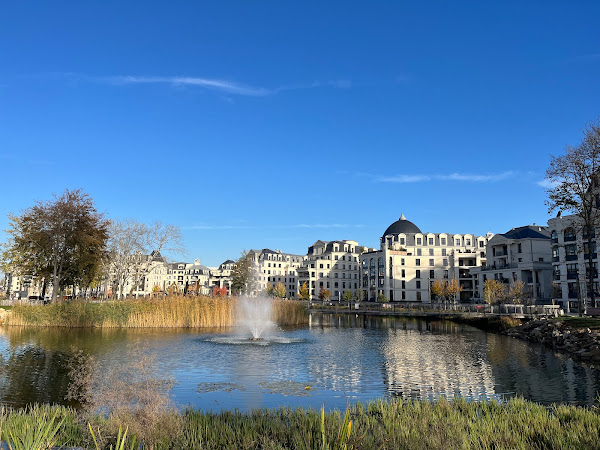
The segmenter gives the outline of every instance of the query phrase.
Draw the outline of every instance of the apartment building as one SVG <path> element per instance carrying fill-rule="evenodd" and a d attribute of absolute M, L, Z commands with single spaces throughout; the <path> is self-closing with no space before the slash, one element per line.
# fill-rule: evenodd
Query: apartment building
<path fill-rule="evenodd" d="M 476 280 L 478 298 L 483 298 L 484 282 L 488 279 L 495 279 L 501 281 L 508 287 L 516 281 L 522 281 L 525 286 L 525 301 L 532 304 L 539 303 L 551 303 L 552 291 L 552 257 L 550 239 L 550 233 L 547 227 L 539 226 L 535 224 L 514 228 L 504 234 L 497 234 L 488 241 L 486 248 L 486 266 L 470 270 Z"/>
<path fill-rule="evenodd" d="M 428 303 L 432 301 L 431 286 L 436 279 L 441 281 L 454 279 L 458 281 L 463 290 L 460 294 L 460 302 L 471 302 L 477 291 L 477 287 L 469 269 L 486 264 L 486 245 L 493 235 L 477 236 L 472 234 L 424 233 L 403 215 L 386 229 L 380 239 L 380 250 L 369 251 L 360 255 L 361 282 L 364 298 L 374 302 L 381 293 L 391 301 L 400 302 L 417 302 Z"/>
<path fill-rule="evenodd" d="M 286 298 L 292 299 L 297 298 L 298 292 L 298 269 L 301 265 L 305 255 L 298 255 L 282 252 L 278 249 L 274 251 L 267 248 L 260 250 L 253 249 L 247 253 L 247 257 L 253 262 L 254 268 L 254 279 L 252 295 L 257 295 L 262 292 L 265 292 L 269 284 L 273 286 L 280 282 L 286 287 Z"/>
<path fill-rule="evenodd" d="M 588 234 L 582 219 L 576 215 L 568 215 L 549 219 L 548 224 L 551 245 L 553 294 L 554 300 L 562 306 L 567 312 L 578 311 L 578 298 L 585 299 L 585 303 L 589 304 L 590 299 L 589 284 L 590 274 L 592 274 L 592 285 L 596 299 L 600 299 L 600 292 L 598 278 L 597 237 L 598 232 L 595 228 L 591 233 L 592 244 L 590 249 L 588 242 Z M 592 259 L 592 270 L 590 270 L 589 261 L 590 251 Z"/>
<path fill-rule="evenodd" d="M 298 270 L 299 286 L 306 282 L 312 298 L 317 299 L 321 289 L 330 290 L 331 299 L 340 299 L 344 292 L 349 289 L 356 298 L 357 292 L 360 288 L 360 276 L 359 257 L 364 248 L 359 245 L 357 241 L 350 240 L 330 241 L 318 240 L 308 248 L 307 256 Z"/>

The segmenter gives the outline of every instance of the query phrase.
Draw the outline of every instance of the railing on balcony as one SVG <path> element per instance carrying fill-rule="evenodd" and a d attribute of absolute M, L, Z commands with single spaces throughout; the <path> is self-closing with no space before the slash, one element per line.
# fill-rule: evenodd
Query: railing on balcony
<path fill-rule="evenodd" d="M 564 258 L 568 261 L 573 261 L 578 259 L 578 255 L 576 254 L 574 255 L 566 255 L 566 258 Z"/>
<path fill-rule="evenodd" d="M 500 270 L 507 269 L 514 269 L 518 268 L 518 264 L 516 263 L 512 263 L 510 264 L 497 264 L 499 265 L 494 264 L 490 266 L 482 267 L 482 271 Z"/>
<path fill-rule="evenodd" d="M 574 235 L 565 235 L 564 237 L 564 241 L 567 242 L 575 241 L 576 240 L 576 236 Z"/>
<path fill-rule="evenodd" d="M 578 272 L 576 271 L 567 271 L 567 278 L 568 280 L 577 279 Z"/>
<path fill-rule="evenodd" d="M 494 254 L 492 255 L 495 257 L 499 257 L 508 255 L 506 254 L 508 253 L 501 250 L 496 250 Z"/>
<path fill-rule="evenodd" d="M 584 259 L 587 260 L 589 260 L 589 253 L 585 253 L 584 255 Z M 596 259 L 597 257 L 597 253 L 595 252 L 593 253 L 592 254 L 592 259 Z"/>

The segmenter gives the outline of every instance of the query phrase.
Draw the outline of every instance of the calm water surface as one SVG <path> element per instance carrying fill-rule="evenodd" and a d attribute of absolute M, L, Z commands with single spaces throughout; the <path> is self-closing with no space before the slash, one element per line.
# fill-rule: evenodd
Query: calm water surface
<path fill-rule="evenodd" d="M 342 408 L 349 402 L 395 397 L 422 399 L 461 396 L 470 399 L 501 399 L 516 395 L 545 404 L 557 402 L 589 405 L 594 402 L 600 386 L 600 372 L 596 367 L 578 362 L 544 347 L 444 321 L 436 322 L 398 318 L 371 318 L 329 315 L 312 315 L 310 326 L 277 332 L 262 342 L 252 343 L 238 330 L 214 331 L 24 329 L 15 327 L 0 327 L 0 402 L 20 407 L 32 402 L 50 402 L 63 403 L 69 380 L 67 361 L 77 349 L 96 358 L 102 368 L 125 364 L 139 348 L 154 356 L 157 376 L 174 378 L 175 383 L 170 395 L 177 404 L 215 410 L 292 406 Z"/>

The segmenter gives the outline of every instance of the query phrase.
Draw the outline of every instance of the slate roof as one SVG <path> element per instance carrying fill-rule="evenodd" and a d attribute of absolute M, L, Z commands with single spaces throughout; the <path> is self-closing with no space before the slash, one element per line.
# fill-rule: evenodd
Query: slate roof
<path fill-rule="evenodd" d="M 538 239 L 550 239 L 550 234 L 547 228 L 548 227 L 544 227 L 535 225 L 527 225 L 529 226 L 518 227 L 513 229 L 508 232 L 500 235 L 508 239 L 525 239 L 529 238 Z"/>

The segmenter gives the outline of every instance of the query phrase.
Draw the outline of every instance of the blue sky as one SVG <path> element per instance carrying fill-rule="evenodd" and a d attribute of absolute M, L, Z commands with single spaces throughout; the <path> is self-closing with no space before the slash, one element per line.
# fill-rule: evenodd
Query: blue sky
<path fill-rule="evenodd" d="M 367 246 L 377 246 L 380 234 L 403 213 L 424 231 L 467 233 L 504 232 L 515 226 L 548 221 L 542 180 L 551 154 L 561 154 L 567 144 L 578 144 L 584 124 L 600 117 L 600 33 L 597 26 L 600 2 L 506 1 L 344 2 L 166 2 L 3 2 L 0 9 L 0 230 L 8 227 L 7 213 L 18 212 L 65 189 L 84 188 L 108 217 L 172 223 L 182 227 L 189 260 L 197 258 L 209 266 L 238 257 L 243 249 L 270 247 L 301 254 L 316 240 L 354 239 Z"/>

